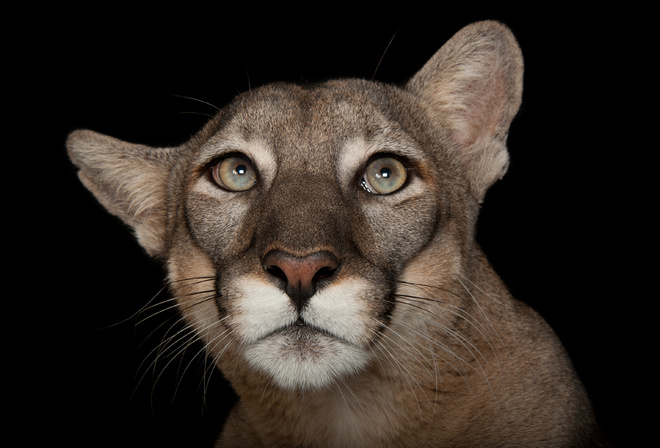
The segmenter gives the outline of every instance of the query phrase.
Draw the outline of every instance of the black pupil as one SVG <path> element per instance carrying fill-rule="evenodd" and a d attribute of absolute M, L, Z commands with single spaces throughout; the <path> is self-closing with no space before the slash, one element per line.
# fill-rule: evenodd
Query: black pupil
<path fill-rule="evenodd" d="M 235 169 L 234 172 L 239 175 L 243 175 L 246 174 L 247 170 L 247 168 L 245 165 L 241 164 L 242 165 L 238 165 Z"/>
<path fill-rule="evenodd" d="M 392 173 L 391 169 L 387 168 L 382 168 L 380 172 L 380 175 L 384 178 L 388 178 L 390 177 Z"/>

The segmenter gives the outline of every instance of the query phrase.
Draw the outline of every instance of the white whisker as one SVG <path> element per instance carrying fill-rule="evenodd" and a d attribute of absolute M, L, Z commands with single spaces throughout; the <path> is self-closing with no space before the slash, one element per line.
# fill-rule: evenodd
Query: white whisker
<path fill-rule="evenodd" d="M 380 339 L 375 341 L 375 345 L 384 351 L 387 356 L 391 359 L 399 370 L 409 386 L 413 396 L 417 404 L 418 409 L 420 414 L 420 420 L 423 416 L 422 408 L 416 393 L 415 388 L 411 382 L 409 378 L 412 377 L 417 386 L 423 393 L 424 389 L 419 384 L 412 373 L 399 361 L 395 355 L 390 352 L 387 348 L 384 340 Z"/>
<path fill-rule="evenodd" d="M 180 380 L 175 391 L 175 395 L 179 387 L 182 378 L 185 374 L 191 365 L 194 359 L 201 355 L 205 355 L 203 358 L 205 363 L 207 362 L 208 356 L 210 352 L 209 347 L 210 349 L 211 344 L 215 344 L 221 342 L 225 339 L 230 331 L 228 328 L 220 333 L 211 340 L 205 343 L 201 349 L 196 353 L 193 356 L 191 360 L 186 367 L 183 372 Z M 217 320 L 211 317 L 212 322 L 204 328 L 197 331 L 203 331 L 207 332 L 213 328 L 220 325 L 224 322 L 225 318 Z M 209 368 L 208 366 L 203 370 L 207 372 Z M 204 381 L 204 389 L 206 389 L 206 383 L 208 382 Z M 215 363 L 214 361 L 211 367 L 214 367 Z M 219 342 L 216 342 L 217 339 L 221 338 Z"/>
<path fill-rule="evenodd" d="M 172 95 L 175 97 L 186 99 L 198 102 L 209 106 L 219 112 L 221 109 L 213 104 L 203 100 L 196 98 L 183 95 Z"/>
<path fill-rule="evenodd" d="M 515 362 L 502 338 L 490 319 L 488 317 L 481 306 L 478 301 L 466 285 L 457 277 L 458 282 L 463 286 L 477 306 L 480 312 L 483 316 L 488 324 L 495 334 L 499 341 L 502 346 L 509 356 L 510 360 L 515 364 Z M 491 295 L 487 293 L 482 289 L 480 288 L 466 277 L 460 273 L 460 275 L 468 281 L 485 295 L 499 304 L 502 304 Z"/>

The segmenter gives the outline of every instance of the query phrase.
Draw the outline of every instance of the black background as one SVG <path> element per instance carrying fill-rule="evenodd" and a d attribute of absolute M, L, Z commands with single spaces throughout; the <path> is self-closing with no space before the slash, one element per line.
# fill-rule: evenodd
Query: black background
<path fill-rule="evenodd" d="M 163 286 L 164 270 L 146 256 L 123 224 L 105 212 L 79 183 L 63 148 L 67 133 L 78 128 L 88 128 L 134 142 L 160 146 L 180 144 L 201 127 L 213 111 L 240 92 L 274 81 L 306 83 L 337 77 L 357 77 L 403 84 L 461 27 L 475 20 L 496 19 L 509 25 L 520 42 L 526 65 L 523 105 L 512 126 L 509 141 L 511 164 L 507 176 L 490 190 L 482 210 L 477 236 L 494 266 L 517 298 L 530 304 L 548 320 L 566 346 L 591 397 L 604 430 L 620 446 L 638 446 L 651 422 L 644 403 L 657 398 L 653 307 L 654 249 L 651 245 L 652 176 L 647 173 L 658 145 L 643 138 L 652 130 L 643 119 L 651 102 L 650 73 L 654 53 L 640 47 L 649 40 L 641 23 L 648 11 L 601 12 L 539 7 L 514 8 L 469 6 L 462 9 L 429 2 L 427 7 L 362 11 L 358 4 L 265 9 L 254 5 L 145 9 L 96 6 L 92 9 L 48 10 L 24 11 L 15 18 L 21 31 L 7 41 L 10 81 L 5 83 L 13 119 L 4 122 L 11 147 L 5 149 L 10 181 L 6 188 L 7 256 L 10 260 L 6 315 L 8 324 L 6 369 L 13 377 L 7 388 L 21 391 L 14 418 L 32 423 L 25 440 L 55 441 L 84 446 L 210 446 L 234 397 L 217 371 L 206 381 L 196 344 L 166 367 L 168 359 L 145 369 L 175 316 L 165 312 L 135 326 L 144 316 L 132 318 Z"/>

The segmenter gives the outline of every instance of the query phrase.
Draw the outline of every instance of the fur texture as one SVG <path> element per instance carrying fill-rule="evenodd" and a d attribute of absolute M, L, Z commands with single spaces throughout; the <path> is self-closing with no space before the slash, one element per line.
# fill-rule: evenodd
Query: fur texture
<path fill-rule="evenodd" d="M 532 310 L 512 298 L 474 241 L 475 221 L 487 189 L 507 171 L 506 134 L 521 102 L 523 61 L 512 32 L 497 22 L 479 22 L 459 31 L 403 88 L 359 80 L 338 80 L 312 86 L 270 85 L 242 94 L 218 113 L 201 132 L 179 148 L 158 149 L 125 143 L 86 130 L 70 135 L 68 149 L 83 182 L 109 210 L 132 227 L 144 249 L 166 262 L 172 291 L 181 312 L 240 397 L 218 441 L 218 447 L 485 447 L 494 446 L 575 447 L 598 446 L 597 430 L 587 398 L 565 352 L 550 327 Z M 385 167 L 366 177 L 375 160 Z"/>

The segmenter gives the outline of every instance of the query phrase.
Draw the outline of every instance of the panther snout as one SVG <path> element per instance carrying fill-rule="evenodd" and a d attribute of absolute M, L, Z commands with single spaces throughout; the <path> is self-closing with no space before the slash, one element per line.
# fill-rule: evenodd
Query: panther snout
<path fill-rule="evenodd" d="M 276 249 L 270 251 L 263 257 L 263 264 L 264 270 L 284 283 L 284 289 L 295 305 L 299 312 L 303 309 L 308 300 L 316 293 L 319 281 L 331 278 L 338 270 L 340 262 L 336 256 L 328 251 L 318 251 L 302 257 L 295 256 L 285 251 Z"/>

